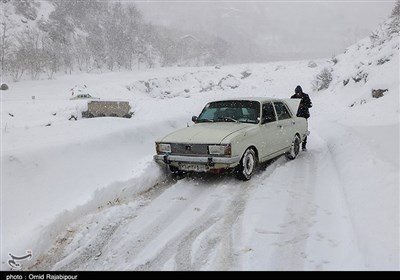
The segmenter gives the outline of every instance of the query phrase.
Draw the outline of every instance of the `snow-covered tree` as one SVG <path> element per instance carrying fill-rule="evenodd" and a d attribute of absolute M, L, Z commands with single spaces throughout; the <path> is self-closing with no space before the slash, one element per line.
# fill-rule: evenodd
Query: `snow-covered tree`
<path fill-rule="evenodd" d="M 21 73 L 28 72 L 32 79 L 37 79 L 45 72 L 50 79 L 58 72 L 71 73 L 74 69 L 89 72 L 95 69 L 102 72 L 105 68 L 111 71 L 147 67 L 164 66 L 177 64 L 186 65 L 201 65 L 221 62 L 229 46 L 222 39 L 209 36 L 203 36 L 197 39 L 197 34 L 185 34 L 181 32 L 145 23 L 142 15 L 134 3 L 122 1 L 86 0 L 46 0 L 54 9 L 47 17 L 38 18 L 40 1 L 36 0 L 0 0 L 11 7 L 10 14 L 18 14 L 23 23 L 33 22 L 28 24 L 29 28 L 20 29 L 19 33 L 11 30 L 12 25 L 4 19 L 7 12 L 3 9 L 0 31 L 1 45 L 1 63 L 2 69 L 12 75 L 15 80 L 21 78 Z M 10 34 L 15 35 L 15 41 L 11 40 Z M 19 63 L 18 59 L 22 59 L 24 63 Z"/>
<path fill-rule="evenodd" d="M 397 0 L 397 1 L 394 8 L 393 8 L 390 19 L 391 19 L 391 23 L 390 21 L 389 26 L 388 30 L 389 34 L 398 33 L 396 34 L 400 33 L 400 0 Z"/>
<path fill-rule="evenodd" d="M 13 31 L 15 27 L 15 23 L 11 16 L 11 6 L 6 3 L 2 3 L 2 7 L 0 23 L 1 53 L 1 72 L 5 71 L 6 69 L 5 68 L 7 63 L 6 59 L 10 56 L 11 49 L 14 43 L 13 40 L 13 36 L 11 36 L 15 33 Z"/>
<path fill-rule="evenodd" d="M 314 91 L 319 91 L 328 88 L 330 84 L 333 79 L 332 74 L 333 69 L 331 68 L 324 68 L 320 73 L 316 75 L 314 80 L 312 83 L 312 87 Z"/>
<path fill-rule="evenodd" d="M 40 6 L 41 5 L 37 2 L 30 0 L 13 0 L 13 5 L 14 3 L 16 13 L 22 15 L 26 18 L 30 20 L 35 20 L 37 17 L 37 12 L 36 8 Z"/>
<path fill-rule="evenodd" d="M 27 28 L 29 29 L 24 30 L 22 34 L 17 38 L 19 44 L 19 48 L 18 52 L 22 57 L 25 63 L 30 74 L 32 79 L 39 79 L 40 75 L 43 70 L 43 65 L 44 61 L 43 59 L 42 38 L 41 34 L 38 30 L 31 28 Z"/>

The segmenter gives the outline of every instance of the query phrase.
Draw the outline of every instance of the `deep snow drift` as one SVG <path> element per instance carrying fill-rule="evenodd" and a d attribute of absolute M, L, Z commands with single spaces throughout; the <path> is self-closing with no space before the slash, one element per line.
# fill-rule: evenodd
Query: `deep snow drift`
<path fill-rule="evenodd" d="M 399 270 L 399 40 L 395 37 L 378 50 L 365 40 L 338 57 L 336 66 L 327 60 L 316 61 L 318 67 L 308 68 L 308 61 L 224 66 L 220 69 L 211 67 L 155 69 L 147 71 L 63 76 L 55 80 L 27 81 L 10 84 L 10 90 L 1 92 L 1 132 L 2 136 L 1 169 L 1 270 L 8 270 L 8 252 L 21 256 L 32 249 L 33 260 L 21 262 L 23 269 L 114 270 L 350 270 Z M 264 96 L 288 98 L 299 83 L 310 96 L 314 105 L 311 111 L 308 151 L 300 154 L 297 160 L 289 162 L 281 158 L 262 168 L 249 182 L 238 181 L 231 177 L 194 176 L 177 181 L 172 180 L 152 160 L 155 139 L 175 129 L 191 124 L 191 115 L 197 115 L 207 102 L 222 98 L 245 96 Z M 109 118 L 83 119 L 79 115 L 87 106 L 86 100 L 71 100 L 73 87 L 104 100 L 128 100 L 135 112 L 131 119 Z M 333 67 L 334 80 L 328 89 L 320 92 L 311 92 L 311 80 L 325 67 Z M 384 96 L 377 99 L 370 97 L 371 89 L 388 89 Z M 356 83 L 354 79 L 360 72 L 364 80 Z M 377 64 L 383 56 L 390 58 L 383 64 Z M 72 115 L 78 116 L 78 121 L 68 120 Z"/>

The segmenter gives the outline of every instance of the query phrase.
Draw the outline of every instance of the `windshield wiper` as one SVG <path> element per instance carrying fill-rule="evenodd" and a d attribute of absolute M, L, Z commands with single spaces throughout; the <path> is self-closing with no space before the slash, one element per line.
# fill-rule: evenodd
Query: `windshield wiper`
<path fill-rule="evenodd" d="M 225 119 L 236 122 L 240 122 L 239 121 L 231 117 L 225 117 Z"/>
<path fill-rule="evenodd" d="M 198 119 L 197 122 L 214 122 L 214 120 L 212 119 Z"/>
<path fill-rule="evenodd" d="M 221 117 L 216 120 L 232 121 L 235 122 L 239 122 L 239 121 L 231 117 Z"/>

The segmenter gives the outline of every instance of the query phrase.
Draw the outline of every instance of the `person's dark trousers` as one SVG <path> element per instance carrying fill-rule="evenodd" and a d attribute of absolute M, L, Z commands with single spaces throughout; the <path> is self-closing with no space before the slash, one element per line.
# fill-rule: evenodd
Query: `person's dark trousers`
<path fill-rule="evenodd" d="M 307 140 L 307 136 L 306 136 L 303 141 L 302 144 L 302 149 L 305 150 L 306 148 Z M 307 126 L 307 130 L 308 128 L 308 118 L 306 118 Z"/>

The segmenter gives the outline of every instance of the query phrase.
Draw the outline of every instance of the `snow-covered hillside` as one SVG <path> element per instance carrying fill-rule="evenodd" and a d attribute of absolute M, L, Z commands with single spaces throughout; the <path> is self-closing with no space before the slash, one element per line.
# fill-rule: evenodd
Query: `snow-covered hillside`
<path fill-rule="evenodd" d="M 213 65 L 226 60 L 229 44 L 223 39 L 206 33 L 193 31 L 190 35 L 185 31 L 154 25 L 145 21 L 141 12 L 134 1 L 72 0 L 3 0 L 1 3 L 0 24 L 2 28 L 0 37 L 2 46 L 0 53 L 1 75 L 1 83 L 8 83 L 28 79 L 39 80 L 44 77 L 51 79 L 60 74 L 85 73 L 153 68 L 159 66 L 196 66 Z"/>
<path fill-rule="evenodd" d="M 8 253 L 21 256 L 31 249 L 34 258 L 21 262 L 22 269 L 39 270 L 337 270 L 399 270 L 399 38 L 394 37 L 376 45 L 368 38 L 351 47 L 343 54 L 336 57 L 338 61 L 335 65 L 329 60 L 316 61 L 318 67 L 310 68 L 308 61 L 302 61 L 195 68 L 167 68 L 144 71 L 63 76 L 53 80 L 27 81 L 9 84 L 10 90 L 1 92 L 1 172 L 1 270 L 8 270 Z M 309 148 L 294 161 L 288 162 L 282 157 L 264 167 L 248 182 L 238 181 L 229 176 L 193 176 L 177 181 L 167 176 L 163 169 L 153 163 L 154 141 L 172 130 L 191 124 L 191 115 L 197 115 L 207 102 L 223 98 L 246 96 L 265 96 L 289 98 L 298 84 L 309 94 L 314 105 L 311 110 Z M 81 119 L 81 112 L 86 109 L 87 100 L 70 100 L 74 88 L 105 100 L 128 100 L 134 111 L 132 119 L 110 118 Z M 326 91 L 311 92 L 313 78 L 325 67 L 332 67 L 334 80 Z M 372 89 L 387 89 L 382 98 L 371 98 Z M 356 76 L 361 75 L 362 81 L 354 82 Z M 69 120 L 71 115 L 77 116 L 79 120 Z"/>
<path fill-rule="evenodd" d="M 398 120 L 398 104 L 397 100 L 399 91 L 399 51 L 400 45 L 398 33 L 389 35 L 387 33 L 389 20 L 383 27 L 369 37 L 349 47 L 343 54 L 339 55 L 335 58 L 337 62 L 333 67 L 333 80 L 328 92 L 332 93 L 342 102 L 343 106 L 352 107 L 348 112 L 359 114 L 364 114 L 368 119 L 369 124 L 379 124 L 391 122 Z M 378 90 L 381 89 L 385 98 L 381 99 L 373 97 L 373 90 Z M 387 101 L 385 110 L 381 111 L 379 104 Z"/>
<path fill-rule="evenodd" d="M 48 20 L 50 14 L 54 9 L 54 5 L 49 1 L 42 1 L 33 0 L 29 1 L 2 1 L 2 22 L 3 22 L 9 25 L 8 28 L 12 28 L 12 31 L 16 33 L 23 31 L 29 28 L 37 28 L 41 21 L 45 21 Z"/>

